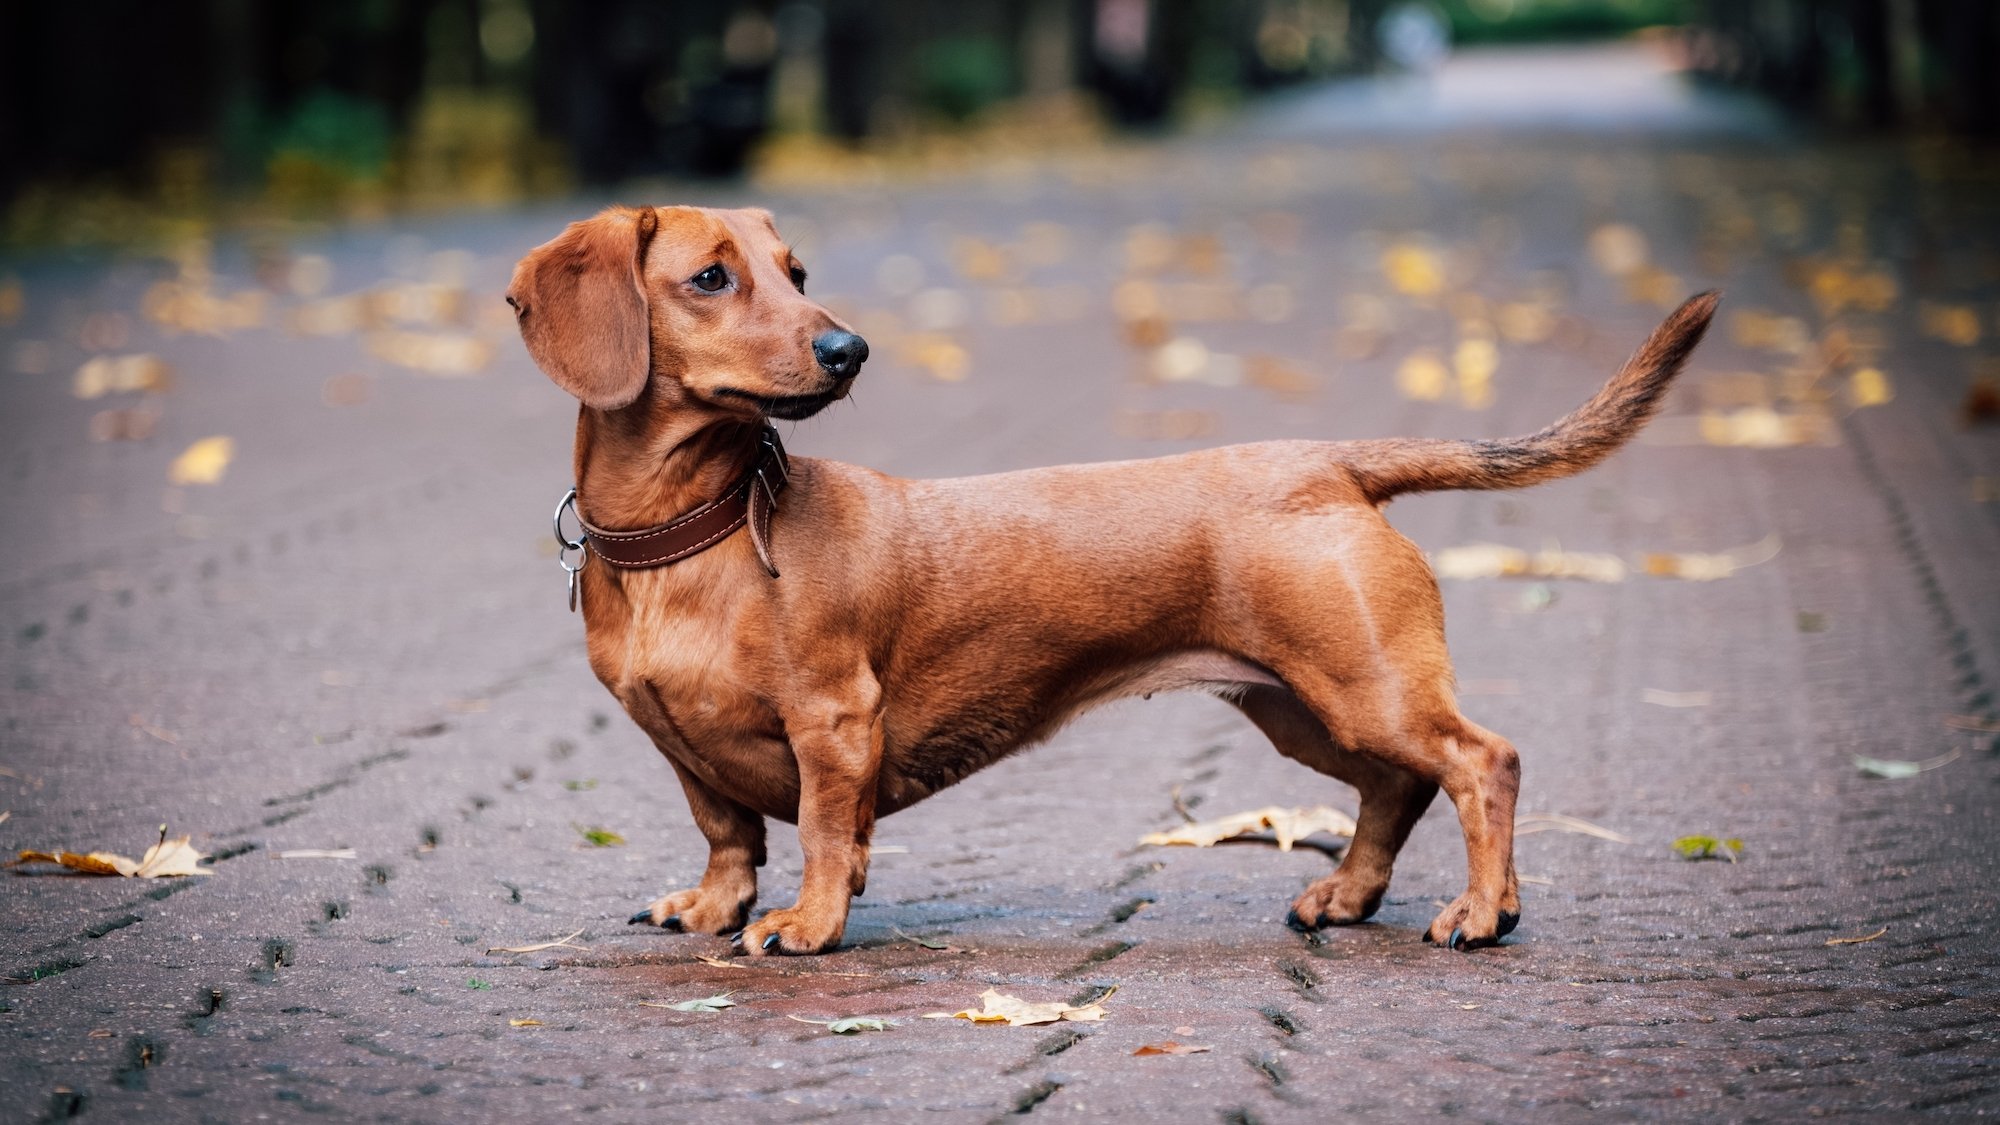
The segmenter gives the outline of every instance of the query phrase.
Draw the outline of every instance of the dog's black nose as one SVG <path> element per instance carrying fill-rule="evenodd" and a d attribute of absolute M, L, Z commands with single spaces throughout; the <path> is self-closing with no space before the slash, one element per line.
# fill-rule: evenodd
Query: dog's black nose
<path fill-rule="evenodd" d="M 862 337 L 847 331 L 833 330 L 822 334 L 813 341 L 813 350 L 816 359 L 823 369 L 837 378 L 848 378 L 854 376 L 869 356 L 869 346 Z"/>

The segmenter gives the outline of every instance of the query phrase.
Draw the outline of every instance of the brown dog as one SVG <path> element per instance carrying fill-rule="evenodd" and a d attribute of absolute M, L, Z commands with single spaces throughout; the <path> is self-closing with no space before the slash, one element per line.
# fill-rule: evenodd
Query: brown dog
<path fill-rule="evenodd" d="M 729 535 L 669 566 L 584 568 L 582 598 L 591 667 L 674 767 L 712 852 L 699 887 L 666 895 L 633 920 L 738 937 L 750 952 L 820 953 L 841 941 L 851 897 L 864 889 L 873 823 L 1048 735 L 1086 707 L 1121 696 L 1182 688 L 1214 691 L 1240 708 L 1287 755 L 1359 789 L 1358 831 L 1341 864 L 1295 900 L 1290 921 L 1300 928 L 1359 922 L 1378 908 L 1400 847 L 1441 786 L 1455 804 L 1467 846 L 1470 887 L 1431 922 L 1424 939 L 1464 949 L 1496 943 L 1519 919 L 1512 841 L 1519 761 L 1512 745 L 1458 713 L 1437 585 L 1423 553 L 1388 524 L 1381 508 L 1399 493 L 1514 488 L 1575 474 L 1610 455 L 1647 420 L 1710 321 L 1717 297 L 1704 293 L 1681 306 L 1588 404 L 1536 435 L 1511 441 L 1401 440 L 1260 443 L 1142 461 L 1067 466 L 964 479 L 913 482 L 826 460 L 794 459 L 772 526 Z M 596 528 L 647 529 L 740 489 L 756 491 L 766 417 L 805 418 L 847 394 L 867 346 L 804 293 L 804 272 L 764 211 L 614 209 L 572 226 L 519 263 L 508 297 L 534 360 L 582 403 L 574 452 L 579 514 Z M 797 823 L 806 863 L 799 901 L 748 924 L 768 817 Z"/>

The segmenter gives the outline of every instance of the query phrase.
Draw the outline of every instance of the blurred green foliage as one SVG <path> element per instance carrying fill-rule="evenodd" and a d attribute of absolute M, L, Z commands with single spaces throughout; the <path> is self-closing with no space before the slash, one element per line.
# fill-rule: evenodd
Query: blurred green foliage
<path fill-rule="evenodd" d="M 987 37 L 956 36 L 937 40 L 923 46 L 919 64 L 919 87 L 921 103 L 952 121 L 962 122 L 1008 96 L 1014 86 L 1010 56 L 1003 45 Z"/>
<path fill-rule="evenodd" d="M 1618 36 L 1647 27 L 1682 23 L 1689 15 L 1689 0 L 1440 0 L 1440 6 L 1450 21 L 1454 42 L 1461 44 L 1593 39 Z"/>

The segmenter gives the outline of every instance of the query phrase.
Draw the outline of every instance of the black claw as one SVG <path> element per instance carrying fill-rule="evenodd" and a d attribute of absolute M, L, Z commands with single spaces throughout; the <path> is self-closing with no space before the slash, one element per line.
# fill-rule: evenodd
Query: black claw
<path fill-rule="evenodd" d="M 1504 936 L 1512 932 L 1518 924 L 1520 917 L 1518 912 L 1503 911 L 1499 913 L 1496 937 Z"/>
<path fill-rule="evenodd" d="M 1289 910 L 1285 920 L 1285 925 L 1295 931 L 1303 933 L 1311 933 L 1319 928 L 1306 923 L 1295 910 Z"/>
<path fill-rule="evenodd" d="M 762 943 L 762 949 L 769 952 L 781 939 L 780 934 L 774 932 L 766 937 Z"/>
<path fill-rule="evenodd" d="M 740 949 L 743 948 L 743 931 L 739 930 L 735 932 L 727 935 L 727 939 L 735 946 Z"/>
<path fill-rule="evenodd" d="M 684 927 L 678 915 L 672 915 L 660 924 L 663 929 L 669 930 L 675 932 L 684 932 Z"/>
<path fill-rule="evenodd" d="M 1447 947 L 1459 951 L 1464 951 L 1467 947 L 1461 928 L 1454 927 L 1446 943 Z"/>
<path fill-rule="evenodd" d="M 1435 940 L 1432 936 L 1429 928 L 1426 929 L 1421 936 L 1421 940 L 1426 944 L 1435 944 Z"/>
<path fill-rule="evenodd" d="M 652 919 L 650 908 L 639 911 L 628 919 L 628 925 L 635 925 L 645 923 L 650 923 Z"/>

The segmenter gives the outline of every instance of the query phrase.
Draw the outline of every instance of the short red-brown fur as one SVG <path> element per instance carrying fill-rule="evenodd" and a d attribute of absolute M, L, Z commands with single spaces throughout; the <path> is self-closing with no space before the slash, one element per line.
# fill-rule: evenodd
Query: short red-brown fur
<path fill-rule="evenodd" d="M 1081 709 L 1117 696 L 1187 687 L 1215 690 L 1240 708 L 1285 754 L 1355 786 L 1362 796 L 1356 837 L 1340 866 L 1293 902 L 1296 925 L 1359 922 L 1380 905 L 1397 851 L 1440 787 L 1454 801 L 1468 850 L 1469 888 L 1432 921 L 1425 938 L 1466 947 L 1497 942 L 1520 912 L 1511 846 L 1519 761 L 1511 744 L 1465 719 L 1455 705 L 1438 588 L 1422 552 L 1388 525 L 1380 505 L 1400 492 L 1445 488 L 1513 488 L 1576 472 L 1605 457 L 1641 426 L 1713 315 L 1713 294 L 1683 305 L 1591 403 L 1538 435 L 1510 442 L 1266 442 L 1143 461 L 1067 466 L 955 480 L 909 481 L 834 462 L 797 456 L 774 523 L 775 581 L 759 565 L 746 534 L 668 567 L 630 572 L 589 565 L 581 576 L 590 666 L 672 764 L 712 852 L 700 884 L 653 902 L 652 920 L 706 933 L 740 929 L 749 952 L 822 952 L 840 942 L 851 896 L 864 889 L 873 822 L 1052 732 Z M 615 210 L 578 224 L 522 260 L 510 292 L 534 358 L 581 401 L 575 452 L 580 504 L 591 522 L 617 530 L 658 524 L 715 496 L 745 469 L 763 420 L 757 399 L 846 392 L 813 358 L 812 339 L 842 323 L 791 285 L 793 259 L 764 211 Z M 799 901 L 750 921 L 767 817 L 797 823 L 806 861 Z M 726 296 L 692 294 L 687 280 L 718 258 L 741 278 Z M 634 333 L 647 344 L 643 386 L 626 390 Z"/>

